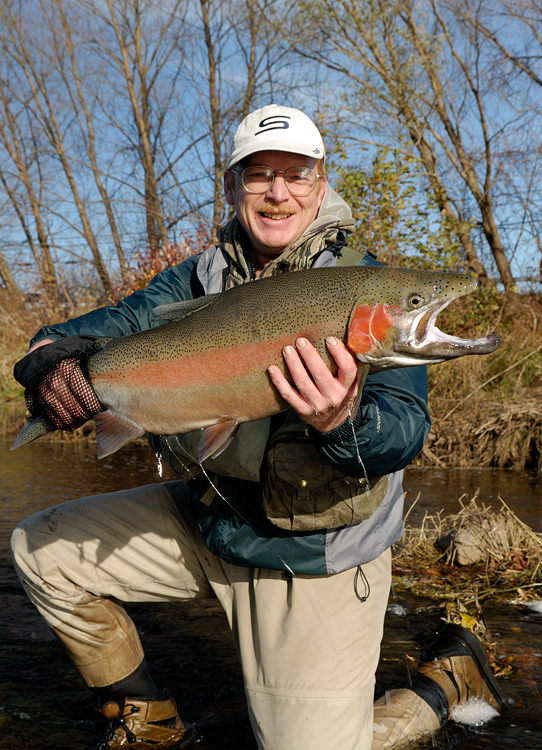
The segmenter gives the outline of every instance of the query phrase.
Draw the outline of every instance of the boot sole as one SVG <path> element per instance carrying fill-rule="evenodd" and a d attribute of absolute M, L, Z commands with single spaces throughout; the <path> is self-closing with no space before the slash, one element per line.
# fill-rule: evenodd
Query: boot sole
<path fill-rule="evenodd" d="M 434 642 L 437 646 L 434 650 L 432 643 L 427 649 L 438 658 L 444 658 L 450 656 L 456 656 L 459 654 L 446 653 L 446 648 L 438 652 L 438 641 L 444 636 L 449 634 L 466 649 L 475 662 L 478 668 L 495 699 L 503 711 L 510 708 L 511 702 L 503 694 L 492 672 L 487 655 L 483 647 L 475 635 L 460 625 L 448 624 L 442 628 Z"/>

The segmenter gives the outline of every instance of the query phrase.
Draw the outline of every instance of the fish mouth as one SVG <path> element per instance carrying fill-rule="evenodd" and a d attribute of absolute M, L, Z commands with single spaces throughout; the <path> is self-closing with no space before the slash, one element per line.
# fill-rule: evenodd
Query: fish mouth
<path fill-rule="evenodd" d="M 487 336 L 476 339 L 465 339 L 445 333 L 438 328 L 435 323 L 437 317 L 453 300 L 447 300 L 427 311 L 423 311 L 413 320 L 407 339 L 398 346 L 398 351 L 410 352 L 417 360 L 423 360 L 428 363 L 442 361 L 467 354 L 484 354 L 493 352 L 501 345 L 501 339 L 497 334 L 493 333 Z"/>

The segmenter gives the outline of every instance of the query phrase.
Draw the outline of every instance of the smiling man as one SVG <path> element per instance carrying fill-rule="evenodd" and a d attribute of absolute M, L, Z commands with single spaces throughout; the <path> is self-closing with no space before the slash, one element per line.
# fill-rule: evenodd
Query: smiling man
<path fill-rule="evenodd" d="M 174 601 L 216 596 L 224 608 L 240 656 L 251 723 L 259 750 L 368 750 L 372 747 L 374 683 L 391 577 L 390 547 L 402 535 L 402 470 L 420 451 L 429 427 L 424 368 L 393 370 L 368 376 L 354 421 L 347 419 L 358 394 L 356 361 L 342 342 L 332 339 L 327 342 L 338 371 L 334 376 L 309 341 L 302 338 L 287 345 L 283 352 L 290 379 L 273 367 L 268 376 L 292 409 L 276 417 L 242 425 L 229 449 L 203 469 L 190 460 L 192 436 L 149 436 L 154 450 L 169 463 L 179 479 L 64 503 L 27 519 L 13 532 L 13 558 L 28 594 L 65 647 L 109 723 L 99 750 L 132 747 L 143 750 L 186 747 L 192 741 L 170 694 L 151 678 L 136 628 L 122 603 L 138 601 Z M 220 231 L 217 245 L 157 275 L 149 286 L 119 303 L 40 330 L 31 343 L 33 349 L 63 338 L 67 356 L 36 389 L 55 425 L 72 431 L 95 413 L 96 394 L 68 351 L 81 345 L 81 336 L 122 336 L 154 326 L 153 307 L 215 293 L 267 276 L 342 263 L 376 264 L 370 252 L 362 257 L 344 247 L 354 226 L 349 208 L 326 182 L 324 143 L 314 123 L 299 110 L 272 104 L 250 114 L 237 129 L 224 183 L 226 198 L 236 213 Z M 430 652 L 425 672 L 410 689 L 398 691 L 377 716 L 375 746 L 383 750 L 415 732 L 436 729 L 457 701 L 472 694 L 470 675 L 477 677 L 478 694 L 489 682 L 471 663 L 470 650 L 449 637 Z"/>
<path fill-rule="evenodd" d="M 225 193 L 227 201 L 234 206 L 236 215 L 246 234 L 250 239 L 250 253 L 257 275 L 269 261 L 277 257 L 298 238 L 317 216 L 325 191 L 325 176 L 316 170 L 322 169 L 321 162 L 311 157 L 294 154 L 286 154 L 279 151 L 263 151 L 248 157 L 228 170 L 225 177 Z"/>

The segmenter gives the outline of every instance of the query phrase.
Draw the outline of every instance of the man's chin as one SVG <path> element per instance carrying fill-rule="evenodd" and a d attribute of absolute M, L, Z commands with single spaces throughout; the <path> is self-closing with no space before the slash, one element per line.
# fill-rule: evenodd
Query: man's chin
<path fill-rule="evenodd" d="M 266 226 L 265 231 L 261 231 L 256 239 L 262 248 L 266 248 L 276 256 L 281 254 L 284 250 L 292 244 L 299 235 L 295 228 L 290 225 L 288 226 L 284 225 L 273 227 Z"/>

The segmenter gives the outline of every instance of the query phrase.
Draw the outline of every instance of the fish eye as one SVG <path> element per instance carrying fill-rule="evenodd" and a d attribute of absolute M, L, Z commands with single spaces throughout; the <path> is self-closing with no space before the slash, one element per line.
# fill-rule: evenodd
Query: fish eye
<path fill-rule="evenodd" d="M 418 293 L 412 293 L 408 299 L 408 303 L 410 307 L 416 308 L 422 305 L 424 300 L 422 295 Z"/>

